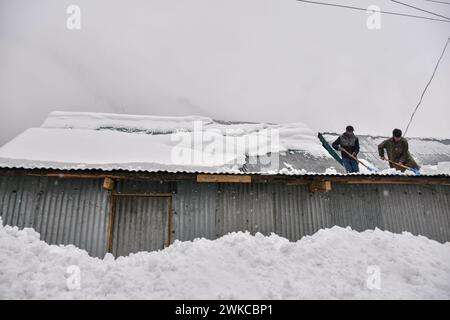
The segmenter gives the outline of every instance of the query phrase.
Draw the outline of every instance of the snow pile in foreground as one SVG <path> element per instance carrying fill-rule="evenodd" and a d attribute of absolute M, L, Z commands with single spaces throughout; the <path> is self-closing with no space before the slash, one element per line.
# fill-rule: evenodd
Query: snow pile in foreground
<path fill-rule="evenodd" d="M 90 257 L 86 252 L 72 246 L 61 246 L 49 245 L 39 240 L 39 234 L 30 228 L 19 231 L 16 227 L 0 226 L 0 299 L 58 298 L 67 299 L 137 299 L 240 299 L 368 299 L 373 298 L 450 299 L 450 243 L 443 244 L 407 233 L 395 234 L 379 230 L 358 232 L 338 227 L 322 230 L 309 237 L 305 237 L 294 243 L 275 235 L 266 237 L 260 234 L 253 236 L 247 233 L 233 233 L 216 240 L 197 239 L 192 242 L 176 242 L 167 249 L 157 252 L 143 252 L 114 260 L 109 253 L 103 260 Z M 67 267 L 71 265 L 80 266 L 80 290 L 69 290 L 67 285 L 76 287 L 75 272 Z M 377 268 L 379 268 L 380 282 L 377 290 Z M 366 284 L 369 277 L 372 290 Z"/>

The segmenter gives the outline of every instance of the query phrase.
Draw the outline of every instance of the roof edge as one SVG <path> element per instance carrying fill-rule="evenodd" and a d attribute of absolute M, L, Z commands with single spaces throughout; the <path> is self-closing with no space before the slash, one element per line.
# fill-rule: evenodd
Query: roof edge
<path fill-rule="evenodd" d="M 292 175 L 276 174 L 250 173 L 214 173 L 192 172 L 169 172 L 165 171 L 145 172 L 132 172 L 124 170 L 105 171 L 99 170 L 85 170 L 81 171 L 77 170 L 43 169 L 10 169 L 0 168 L 0 176 L 28 176 L 55 177 L 63 179 L 100 179 L 109 178 L 123 180 L 172 181 L 188 181 L 197 182 L 197 175 L 224 176 L 247 176 L 251 178 L 251 183 L 270 183 L 307 184 L 316 181 L 330 181 L 335 183 L 354 184 L 393 184 L 446 185 L 450 186 L 450 175 L 417 176 L 413 175 L 373 175 L 355 174 L 349 175 L 315 174 Z"/>

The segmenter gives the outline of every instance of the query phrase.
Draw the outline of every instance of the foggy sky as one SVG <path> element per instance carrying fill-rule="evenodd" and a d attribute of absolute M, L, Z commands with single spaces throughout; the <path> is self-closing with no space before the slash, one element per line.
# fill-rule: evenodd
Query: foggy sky
<path fill-rule="evenodd" d="M 315 130 L 341 132 L 347 124 L 353 124 L 357 134 L 389 135 L 395 126 L 404 129 L 450 33 L 450 24 L 402 17 L 381 15 L 381 30 L 368 30 L 366 26 L 367 13 L 363 12 L 317 6 L 290 0 L 145 0 L 112 1 L 88 0 L 0 0 L 0 146 L 27 128 L 39 126 L 50 111 L 84 111 L 160 115 L 201 115 L 223 120 L 285 122 L 304 122 Z M 409 131 L 408 136 L 450 137 L 450 49 L 449 47 Z M 430 16 L 385 0 L 369 1 L 320 0 L 363 7 L 374 4 L 385 10 Z M 68 30 L 66 9 L 71 3 L 81 7 L 81 30 Z M 450 17 L 450 6 L 419 0 L 404 1 Z"/>

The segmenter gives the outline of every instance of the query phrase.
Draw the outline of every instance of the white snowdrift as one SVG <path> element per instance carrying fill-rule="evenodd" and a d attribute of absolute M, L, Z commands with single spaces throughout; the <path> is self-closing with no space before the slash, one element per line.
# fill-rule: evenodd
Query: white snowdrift
<path fill-rule="evenodd" d="M 143 252 L 115 259 L 109 253 L 103 260 L 91 257 L 84 251 L 74 247 L 49 245 L 39 239 L 39 234 L 32 229 L 19 230 L 15 227 L 3 226 L 0 222 L 0 299 L 60 298 L 65 299 L 295 299 L 395 299 L 450 299 L 450 243 L 443 244 L 407 233 L 397 234 L 379 230 L 360 232 L 338 227 L 322 230 L 310 237 L 305 237 L 294 243 L 276 235 L 266 237 L 260 234 L 253 236 L 248 233 L 233 233 L 216 240 L 197 239 L 192 242 L 176 242 L 167 249 L 157 252 Z M 81 273 L 81 285 L 79 290 L 69 290 L 66 281 L 72 277 L 67 271 L 69 265 L 79 266 Z M 374 265 L 380 267 L 380 289 L 369 289 L 366 283 L 369 276 L 367 268 Z"/>

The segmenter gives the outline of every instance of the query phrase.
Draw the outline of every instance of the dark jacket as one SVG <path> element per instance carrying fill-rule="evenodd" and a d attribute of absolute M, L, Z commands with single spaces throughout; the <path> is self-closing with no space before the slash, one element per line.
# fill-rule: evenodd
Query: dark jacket
<path fill-rule="evenodd" d="M 384 150 L 386 149 L 389 160 L 396 162 L 400 162 L 407 166 L 412 168 L 419 169 L 419 165 L 414 160 L 409 152 L 409 147 L 408 143 L 406 139 L 402 137 L 397 143 L 393 138 L 387 139 L 378 145 L 378 151 L 380 157 L 384 157 Z M 398 169 L 396 165 L 390 163 L 390 167 Z M 401 169 L 404 171 L 404 168 Z"/>
<path fill-rule="evenodd" d="M 341 147 L 351 154 L 355 154 L 355 156 L 359 153 L 360 149 L 359 143 L 359 139 L 355 136 L 349 144 L 347 139 L 343 136 L 347 133 L 345 133 L 340 136 L 333 142 L 332 146 L 335 150 L 339 150 L 339 147 Z M 341 154 L 343 158 L 351 158 L 348 154 L 342 151 L 341 150 Z"/>

